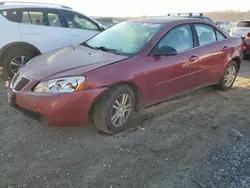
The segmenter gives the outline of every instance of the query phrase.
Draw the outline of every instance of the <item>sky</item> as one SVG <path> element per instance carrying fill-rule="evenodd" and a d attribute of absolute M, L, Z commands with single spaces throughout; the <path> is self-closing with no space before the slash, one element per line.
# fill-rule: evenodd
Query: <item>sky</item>
<path fill-rule="evenodd" d="M 168 13 L 179 13 L 196 12 L 194 13 L 222 10 L 238 10 L 243 11 L 250 10 L 249 0 L 230 0 L 232 1 L 224 0 L 151 0 L 153 1 L 147 0 L 19 0 L 21 1 L 42 2 L 60 4 L 69 6 L 78 11 L 90 16 L 113 16 L 117 17 L 130 16 L 132 17 L 137 16 L 158 16 L 165 15 Z"/>

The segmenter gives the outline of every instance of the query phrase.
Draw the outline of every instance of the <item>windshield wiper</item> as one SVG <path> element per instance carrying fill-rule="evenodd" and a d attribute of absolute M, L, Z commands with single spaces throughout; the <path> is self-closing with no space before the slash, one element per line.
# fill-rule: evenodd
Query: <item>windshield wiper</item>
<path fill-rule="evenodd" d="M 101 47 L 96 47 L 96 49 L 98 49 L 102 51 L 109 52 L 117 54 L 119 54 L 119 52 L 117 50 L 104 47 L 105 46 L 99 46 Z"/>
<path fill-rule="evenodd" d="M 92 49 L 99 49 L 96 47 L 91 46 L 86 43 L 82 43 L 81 45 L 85 46 Z"/>
<path fill-rule="evenodd" d="M 99 50 L 107 52 L 116 53 L 114 54 L 119 54 L 119 52 L 117 50 L 104 47 L 104 46 L 97 47 L 91 46 L 86 43 L 82 43 L 81 45 L 85 46 L 92 49 Z"/>

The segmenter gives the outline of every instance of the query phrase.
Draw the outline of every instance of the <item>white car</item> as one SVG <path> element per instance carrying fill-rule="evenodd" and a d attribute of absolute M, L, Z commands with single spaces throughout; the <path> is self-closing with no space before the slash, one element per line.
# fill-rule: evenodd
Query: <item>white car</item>
<path fill-rule="evenodd" d="M 215 24 L 222 29 L 229 33 L 231 30 L 233 26 L 233 23 L 226 21 L 216 21 Z"/>
<path fill-rule="evenodd" d="M 72 45 L 76 45 L 82 43 L 105 29 L 105 26 L 104 26 L 95 20 L 80 13 L 74 11 L 69 7 L 59 5 L 39 3 L 18 2 L 0 2 L 0 34 L 1 38 L 0 43 L 0 66 L 3 66 L 5 75 L 10 78 L 24 65 L 32 58 L 38 55 L 57 49 Z"/>
<path fill-rule="evenodd" d="M 243 38 L 241 39 L 245 39 L 248 33 L 250 33 L 250 20 L 240 20 L 240 21 L 236 23 L 235 27 L 232 28 L 230 34 L 232 36 L 239 36 Z"/>

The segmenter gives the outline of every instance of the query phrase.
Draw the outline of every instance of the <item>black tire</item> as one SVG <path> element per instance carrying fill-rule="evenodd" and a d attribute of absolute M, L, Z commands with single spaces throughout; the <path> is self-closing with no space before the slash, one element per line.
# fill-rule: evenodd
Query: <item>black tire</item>
<path fill-rule="evenodd" d="M 220 81 L 218 85 L 216 85 L 216 88 L 220 90 L 225 91 L 230 89 L 234 83 L 237 76 L 238 71 L 238 67 L 236 62 L 235 61 L 231 61 L 226 68 Z M 234 66 L 236 71 L 236 75 L 232 83 L 228 86 L 226 86 L 225 81 L 225 77 L 229 67 L 232 67 L 230 66 Z"/>
<path fill-rule="evenodd" d="M 30 59 L 34 58 L 36 55 L 35 51 L 31 50 L 33 49 L 28 48 L 16 47 L 17 48 L 12 48 L 8 49 L 7 55 L 4 57 L 3 64 L 3 71 L 5 79 L 11 79 L 14 75 L 11 69 L 11 65 L 10 64 L 11 62 L 15 57 L 24 56 L 28 57 Z"/>
<path fill-rule="evenodd" d="M 111 134 L 117 133 L 127 128 L 127 124 L 128 124 L 135 110 L 135 99 L 133 91 L 128 85 L 124 84 L 125 85 L 120 85 L 113 88 L 105 94 L 99 99 L 95 105 L 94 110 L 93 116 L 94 122 L 98 130 Z M 125 123 L 118 127 L 117 127 L 113 124 L 111 120 L 112 112 L 113 105 L 115 102 L 122 94 L 127 94 L 130 96 L 131 102 L 131 110 L 129 116 L 125 122 Z"/>
<path fill-rule="evenodd" d="M 244 55 L 243 59 L 246 60 L 250 60 L 250 55 Z"/>

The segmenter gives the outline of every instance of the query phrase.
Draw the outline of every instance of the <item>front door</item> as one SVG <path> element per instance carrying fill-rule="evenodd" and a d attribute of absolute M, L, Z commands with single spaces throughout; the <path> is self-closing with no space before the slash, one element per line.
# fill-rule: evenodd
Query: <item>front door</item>
<path fill-rule="evenodd" d="M 64 18 L 67 27 L 68 34 L 70 38 L 72 46 L 73 45 L 77 45 L 82 43 L 100 32 L 100 29 L 97 24 L 83 15 L 80 14 L 75 12 L 69 11 L 62 11 L 62 14 Z"/>
<path fill-rule="evenodd" d="M 193 37 L 192 31 L 190 25 L 182 25 L 174 28 L 167 33 L 161 40 L 156 47 L 169 46 L 177 50 L 177 55 L 169 56 L 148 56 L 149 60 L 148 62 L 150 71 L 147 77 L 148 87 L 148 101 L 155 101 L 170 97 L 183 92 L 189 90 L 195 86 L 195 77 L 197 72 L 198 64 L 199 59 L 194 48 Z"/>

